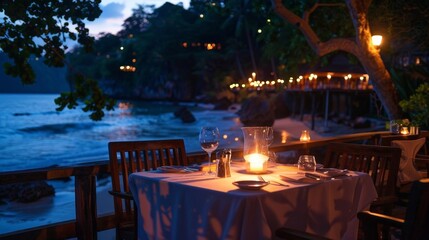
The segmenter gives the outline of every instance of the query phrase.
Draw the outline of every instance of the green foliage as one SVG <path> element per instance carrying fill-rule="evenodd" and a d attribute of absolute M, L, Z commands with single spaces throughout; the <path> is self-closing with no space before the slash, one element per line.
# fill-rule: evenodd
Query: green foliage
<path fill-rule="evenodd" d="M 370 18 L 371 26 L 375 34 L 379 34 L 383 35 L 383 41 L 389 44 L 383 44 L 382 50 L 386 55 L 386 52 L 395 55 L 403 53 L 416 52 L 423 52 L 429 50 L 429 10 L 429 1 L 413 0 L 409 0 L 405 1 L 401 0 L 378 0 L 371 3 L 370 14 Z"/>
<path fill-rule="evenodd" d="M 34 83 L 36 76 L 31 66 L 28 62 L 29 58 L 33 56 L 43 58 L 46 65 L 56 67 L 63 67 L 65 63 L 65 52 L 67 49 L 66 41 L 73 40 L 78 42 L 83 45 L 86 51 L 91 51 L 94 39 L 89 35 L 89 31 L 85 26 L 85 21 L 94 21 L 101 13 L 99 6 L 101 0 L 89 1 L 59 1 L 55 0 L 47 1 L 28 1 L 10 0 L 8 1 L 2 1 L 0 5 L 0 12 L 4 14 L 2 21 L 0 21 L 0 48 L 14 63 L 4 63 L 5 73 L 14 77 L 19 77 L 24 84 L 30 84 Z M 77 80 L 81 86 L 92 87 L 87 91 L 74 92 L 62 94 L 57 103 L 61 104 L 58 109 L 61 110 L 66 106 L 73 107 L 77 106 L 79 99 L 85 99 L 83 110 L 91 112 L 90 118 L 99 120 L 104 115 L 103 109 L 111 109 L 110 101 L 105 98 L 100 88 L 93 82 L 84 83 Z M 80 86 L 75 87 L 79 90 Z"/>
<path fill-rule="evenodd" d="M 429 81 L 428 77 L 422 77 L 424 78 L 419 77 L 420 74 L 424 74 L 421 76 L 424 76 L 426 71 L 424 66 L 414 66 L 407 68 L 396 68 L 392 67 L 389 72 L 390 72 L 392 80 L 399 95 L 400 99 L 408 99 L 411 95 L 415 93 L 416 88 L 422 83 Z M 428 72 L 425 74 L 429 74 Z"/>
<path fill-rule="evenodd" d="M 76 87 L 75 91 L 66 93 L 61 93 L 60 97 L 55 99 L 55 102 L 58 106 L 57 111 L 63 111 L 66 107 L 69 109 L 75 109 L 79 104 L 79 102 L 83 102 L 85 106 L 82 110 L 85 112 L 91 112 L 90 117 L 91 119 L 96 121 L 100 120 L 104 117 L 104 113 L 103 109 L 109 110 L 113 110 L 115 102 L 111 99 L 106 97 L 103 92 L 99 87 L 96 81 L 88 79 L 81 75 L 77 75 L 75 79 L 76 79 L 75 86 Z"/>
<path fill-rule="evenodd" d="M 5 66 L 6 73 L 16 77 L 20 77 L 23 83 L 33 83 L 35 75 L 28 63 L 28 58 L 32 55 L 39 57 L 45 56 L 45 63 L 50 66 L 62 67 L 64 64 L 64 53 L 67 48 L 65 44 L 67 39 L 77 40 L 89 48 L 93 40 L 89 35 L 89 31 L 85 27 L 84 20 L 92 21 L 101 14 L 101 10 L 98 5 L 102 1 L 83 1 L 78 3 L 71 1 L 62 2 L 58 1 L 9 1 L 5 2 L 0 5 L 0 12 L 3 12 L 5 16 L 0 23 L 0 47 L 15 62 Z M 75 31 L 70 30 L 70 25 L 75 26 Z"/>
<path fill-rule="evenodd" d="M 278 59 L 278 72 L 279 76 L 286 79 L 291 76 L 295 77 L 300 71 L 300 67 L 305 66 L 312 66 L 318 62 L 323 60 L 315 54 L 306 41 L 303 35 L 296 26 L 284 21 L 277 16 L 274 12 L 270 11 L 267 17 L 270 19 L 270 23 L 264 25 L 262 33 L 258 38 L 261 43 L 265 60 Z M 309 22 L 315 32 L 322 41 L 326 41 L 332 38 L 340 37 L 351 38 L 355 36 L 354 28 L 347 9 L 343 0 L 333 0 L 331 1 L 323 1 L 323 3 L 329 3 L 329 6 L 319 6 L 315 11 L 310 14 Z M 305 11 L 309 11 L 317 1 L 311 0 L 302 1 L 298 0 L 292 1 L 284 1 L 284 5 L 298 16 L 302 16 Z"/>
<path fill-rule="evenodd" d="M 229 59 L 226 52 L 227 44 L 224 38 L 231 35 L 226 30 L 222 31 L 219 24 L 222 20 L 221 15 L 216 7 L 205 9 L 204 18 L 200 18 L 198 13 L 184 10 L 183 7 L 167 3 L 156 9 L 146 6 L 139 6 L 133 10 L 132 16 L 127 19 L 118 35 L 106 34 L 100 37 L 94 44 L 94 52 L 86 53 L 81 48 L 73 50 L 68 57 L 73 66 L 73 72 L 83 72 L 89 77 L 97 80 L 106 92 L 117 98 L 148 98 L 192 100 L 203 93 L 209 95 L 225 88 L 224 82 L 230 75 L 234 75 L 234 58 Z M 135 72 L 128 72 L 120 71 L 118 66 L 130 65 L 136 68 Z M 213 43 L 217 44 L 215 49 L 209 51 L 204 44 Z"/>
<path fill-rule="evenodd" d="M 416 89 L 415 93 L 411 95 L 409 99 L 400 101 L 400 107 L 406 112 L 410 115 L 411 121 L 414 124 L 424 129 L 429 129 L 429 83 L 423 83 Z"/>

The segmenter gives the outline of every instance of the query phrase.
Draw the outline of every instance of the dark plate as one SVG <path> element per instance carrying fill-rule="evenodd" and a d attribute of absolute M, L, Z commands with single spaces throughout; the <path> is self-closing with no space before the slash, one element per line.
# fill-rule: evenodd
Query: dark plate
<path fill-rule="evenodd" d="M 234 185 L 239 187 L 240 189 L 253 190 L 258 190 L 264 187 L 269 184 L 269 182 L 253 180 L 247 180 L 243 181 L 239 181 L 233 182 Z"/>

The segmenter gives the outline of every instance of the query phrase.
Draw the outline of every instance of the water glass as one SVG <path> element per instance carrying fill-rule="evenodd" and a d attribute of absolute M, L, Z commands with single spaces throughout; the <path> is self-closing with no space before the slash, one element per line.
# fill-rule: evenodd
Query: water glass
<path fill-rule="evenodd" d="M 390 123 L 390 132 L 394 134 L 399 134 L 400 132 L 400 127 L 401 127 L 399 123 L 398 124 L 397 120 L 391 120 Z"/>
<path fill-rule="evenodd" d="M 316 163 L 315 156 L 311 155 L 301 155 L 298 160 L 297 166 L 298 164 L 298 169 L 302 171 L 313 171 L 313 173 L 316 169 Z"/>

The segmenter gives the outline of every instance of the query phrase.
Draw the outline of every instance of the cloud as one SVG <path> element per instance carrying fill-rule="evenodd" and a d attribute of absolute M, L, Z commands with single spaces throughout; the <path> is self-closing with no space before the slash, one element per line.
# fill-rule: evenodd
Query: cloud
<path fill-rule="evenodd" d="M 94 22 L 86 21 L 86 26 L 90 31 L 90 35 L 97 36 L 101 32 L 107 32 L 115 34 L 122 29 L 122 25 L 126 18 L 130 17 L 132 14 L 132 9 L 137 8 L 139 4 L 146 5 L 156 5 L 156 7 L 159 7 L 167 1 L 176 4 L 180 2 L 184 3 L 185 8 L 189 7 L 190 0 L 130 0 L 103 0 L 102 2 L 107 4 L 105 5 L 99 5 L 103 12 Z"/>
<path fill-rule="evenodd" d="M 104 6 L 100 5 L 101 8 L 103 12 L 102 13 L 99 18 L 99 20 L 113 18 L 122 18 L 123 16 L 122 10 L 123 11 L 125 7 L 125 4 L 121 3 L 112 2 Z"/>

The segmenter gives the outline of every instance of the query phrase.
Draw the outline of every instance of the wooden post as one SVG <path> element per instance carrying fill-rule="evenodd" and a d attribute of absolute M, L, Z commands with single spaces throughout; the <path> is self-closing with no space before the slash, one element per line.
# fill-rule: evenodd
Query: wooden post
<path fill-rule="evenodd" d="M 97 227 L 96 223 L 97 219 L 96 200 L 96 177 L 94 174 L 90 174 L 86 175 L 76 174 L 75 179 L 75 196 L 76 218 L 76 234 L 78 239 L 83 240 L 90 240 L 97 239 Z"/>
<path fill-rule="evenodd" d="M 300 100 L 300 121 L 303 121 L 304 117 L 305 102 L 306 94 L 305 90 L 297 93 L 300 95 L 301 102 Z"/>
<path fill-rule="evenodd" d="M 310 94 L 311 94 L 311 101 L 312 99 L 311 108 L 311 130 L 314 130 L 315 128 L 316 106 L 316 96 L 314 96 L 318 93 L 316 91 L 312 90 Z"/>
<path fill-rule="evenodd" d="M 330 96 L 329 97 L 330 92 L 329 89 L 326 89 L 325 94 L 326 94 L 325 97 L 325 105 L 324 122 L 324 128 L 326 132 L 328 129 L 329 110 L 329 104 L 330 104 L 329 100 Z"/>

